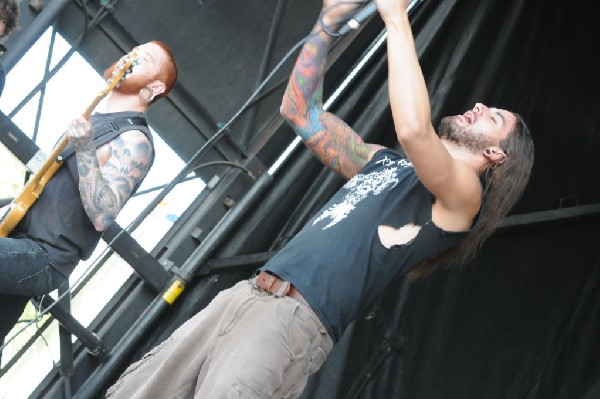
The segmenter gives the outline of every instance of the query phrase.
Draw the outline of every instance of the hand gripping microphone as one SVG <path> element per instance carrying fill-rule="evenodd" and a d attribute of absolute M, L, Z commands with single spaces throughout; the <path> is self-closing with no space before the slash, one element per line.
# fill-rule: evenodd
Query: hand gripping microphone
<path fill-rule="evenodd" d="M 370 1 L 367 5 L 361 8 L 339 29 L 338 34 L 341 36 L 345 35 L 351 31 L 356 29 L 367 19 L 372 15 L 377 12 L 377 6 L 375 1 Z"/>

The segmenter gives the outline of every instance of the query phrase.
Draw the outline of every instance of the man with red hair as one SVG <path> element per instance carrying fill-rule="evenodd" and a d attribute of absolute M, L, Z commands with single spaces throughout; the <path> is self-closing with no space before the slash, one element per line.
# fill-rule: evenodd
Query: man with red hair
<path fill-rule="evenodd" d="M 136 47 L 104 72 L 105 79 L 111 78 L 135 55 L 133 67 L 127 78 L 108 94 L 100 112 L 93 113 L 89 120 L 81 115 L 73 119 L 68 127 L 69 144 L 64 152 L 64 163 L 46 185 L 43 192 L 8 236 L 0 238 L 0 340 L 1 343 L 19 318 L 30 297 L 46 294 L 68 283 L 68 278 L 80 260 L 87 260 L 94 250 L 102 233 L 116 218 L 119 212 L 144 179 L 153 162 L 154 152 L 152 137 L 146 121 L 146 112 L 150 105 L 167 95 L 177 80 L 177 68 L 171 52 L 164 43 L 153 41 Z"/>

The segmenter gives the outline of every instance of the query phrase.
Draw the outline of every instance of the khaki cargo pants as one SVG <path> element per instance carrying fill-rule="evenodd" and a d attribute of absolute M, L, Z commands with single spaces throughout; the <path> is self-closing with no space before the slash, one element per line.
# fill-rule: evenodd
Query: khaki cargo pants
<path fill-rule="evenodd" d="M 254 281 L 241 281 L 231 288 L 219 293 L 208 306 L 185 323 L 166 340 L 148 353 L 139 361 L 131 365 L 107 392 L 107 398 L 120 399 L 150 398 L 154 399 L 195 398 L 215 399 L 228 398 L 298 398 L 305 387 L 309 376 L 320 368 L 332 347 L 332 342 L 320 320 L 309 307 L 290 297 L 277 297 L 256 288 Z"/>

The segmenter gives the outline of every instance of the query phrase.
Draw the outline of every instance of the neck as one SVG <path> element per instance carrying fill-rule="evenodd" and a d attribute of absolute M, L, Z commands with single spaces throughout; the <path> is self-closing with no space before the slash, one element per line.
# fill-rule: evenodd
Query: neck
<path fill-rule="evenodd" d="M 149 106 L 147 103 L 143 103 L 140 99 L 138 95 L 126 95 L 113 91 L 106 97 L 105 101 L 101 106 L 101 112 L 107 113 L 116 112 L 129 111 L 146 112 Z"/>
<path fill-rule="evenodd" d="M 481 154 L 470 150 L 453 142 L 447 141 L 449 140 L 442 139 L 442 142 L 450 154 L 452 158 L 456 160 L 461 161 L 469 165 L 478 175 L 487 169 L 489 165 L 487 159 Z"/>

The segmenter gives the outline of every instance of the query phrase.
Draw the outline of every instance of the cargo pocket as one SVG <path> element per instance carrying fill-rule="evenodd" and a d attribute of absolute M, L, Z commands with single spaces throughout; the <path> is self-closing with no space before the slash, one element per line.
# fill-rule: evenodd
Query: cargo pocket
<path fill-rule="evenodd" d="M 309 375 L 316 373 L 321 367 L 325 361 L 328 355 L 332 348 L 332 342 L 325 328 L 321 328 L 319 332 L 319 336 L 316 337 L 315 341 L 315 346 L 310 355 Z"/>
<path fill-rule="evenodd" d="M 110 398 L 120 386 L 126 378 L 137 370 L 145 364 L 154 356 L 167 346 L 172 340 L 172 337 L 170 337 L 152 349 L 148 352 L 139 360 L 128 367 L 119 378 L 114 385 L 109 388 L 106 393 L 106 399 Z"/>

